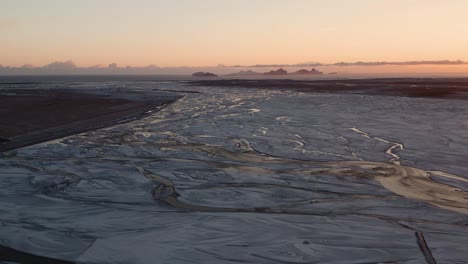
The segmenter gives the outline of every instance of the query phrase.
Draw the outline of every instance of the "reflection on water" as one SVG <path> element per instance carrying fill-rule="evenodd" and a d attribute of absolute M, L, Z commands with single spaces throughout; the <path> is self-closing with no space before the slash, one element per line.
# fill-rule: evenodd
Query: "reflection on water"
<path fill-rule="evenodd" d="M 310 94 L 278 91 L 187 87 L 180 83 L 157 84 L 148 82 L 124 84 L 135 89 L 155 89 L 180 92 L 196 89 L 199 93 L 188 93 L 176 103 L 144 119 L 6 153 L 0 163 L 2 207 L 0 237 L 5 245 L 25 251 L 61 259 L 89 262 L 126 263 L 153 263 L 154 258 L 177 263 L 199 262 L 208 263 L 240 262 L 255 263 L 286 262 L 307 263 L 319 260 L 324 263 L 347 263 L 350 258 L 370 263 L 399 261 L 416 264 L 425 259 L 415 239 L 415 232 L 423 233 L 437 260 L 446 261 L 468 259 L 463 247 L 467 242 L 466 230 L 468 207 L 467 169 L 460 161 L 467 157 L 464 119 L 468 109 L 463 102 L 431 99 L 378 97 L 374 96 Z"/>

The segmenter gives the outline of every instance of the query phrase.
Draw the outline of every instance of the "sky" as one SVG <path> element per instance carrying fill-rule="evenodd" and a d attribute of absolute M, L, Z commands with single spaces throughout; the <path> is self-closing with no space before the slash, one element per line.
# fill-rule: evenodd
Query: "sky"
<path fill-rule="evenodd" d="M 332 63 L 336 62 L 373 61 L 468 60 L 468 1 L 464 0 L 212 0 L 27 0 L 0 0 L 0 64 L 17 67 L 27 64 L 41 66 L 54 61 L 71 60 L 80 66 L 107 65 L 114 62 L 122 66 L 144 66 L 153 64 L 163 67 L 191 66 L 274 64 L 290 64 L 310 62 Z"/>

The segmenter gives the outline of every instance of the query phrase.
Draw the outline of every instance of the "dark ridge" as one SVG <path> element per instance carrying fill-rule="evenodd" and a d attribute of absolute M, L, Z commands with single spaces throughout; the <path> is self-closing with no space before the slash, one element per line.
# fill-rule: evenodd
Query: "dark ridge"
<path fill-rule="evenodd" d="M 213 73 L 209 72 L 195 72 L 197 73 L 193 73 L 192 76 L 195 77 L 217 77 L 217 75 Z"/>
<path fill-rule="evenodd" d="M 419 79 L 415 78 L 395 79 L 388 79 L 356 79 L 334 80 L 299 80 L 283 79 L 277 80 L 273 79 L 253 80 L 206 80 L 189 82 L 188 85 L 199 86 L 228 87 L 266 89 L 274 89 L 295 91 L 302 92 L 329 93 L 342 93 L 391 96 L 436 98 L 451 99 L 468 100 L 468 78 L 452 79 Z"/>
<path fill-rule="evenodd" d="M 198 91 L 194 91 L 186 90 L 188 91 L 180 90 L 175 90 L 159 89 L 153 89 L 153 91 L 172 92 L 170 93 L 190 93 L 197 94 L 201 94 L 203 93 Z"/>
<path fill-rule="evenodd" d="M 0 85 L 36 85 L 41 84 L 41 82 L 0 82 Z"/>
<path fill-rule="evenodd" d="M 73 264 L 73 262 L 44 257 L 31 254 L 23 252 L 13 249 L 6 247 L 0 245 L 0 261 L 11 262 L 25 264 Z"/>
<path fill-rule="evenodd" d="M 418 245 L 426 260 L 428 264 L 437 264 L 437 263 L 433 256 L 429 247 L 428 246 L 423 233 L 421 232 L 415 232 L 416 237 L 417 239 Z"/>
<path fill-rule="evenodd" d="M 9 142 L 11 140 L 4 138 L 0 137 L 0 144 L 5 142 Z"/>

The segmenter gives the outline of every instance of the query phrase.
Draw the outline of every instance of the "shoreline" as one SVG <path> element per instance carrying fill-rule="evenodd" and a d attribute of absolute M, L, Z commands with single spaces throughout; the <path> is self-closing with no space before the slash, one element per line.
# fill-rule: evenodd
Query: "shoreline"
<path fill-rule="evenodd" d="M 2 105 L 0 109 L 0 153 L 81 133 L 124 123 L 143 118 L 176 101 L 181 97 L 174 96 L 153 96 L 144 99 L 126 98 L 122 96 L 112 94 L 112 97 L 82 92 L 58 90 L 2 90 L 0 94 L 0 101 Z"/>
<path fill-rule="evenodd" d="M 430 98 L 451 99 L 468 100 L 468 79 L 464 78 L 433 78 L 378 78 L 376 79 L 348 79 L 326 80 L 305 80 L 283 79 L 228 79 L 208 80 L 190 81 L 187 85 L 194 86 L 223 87 L 228 87 L 260 89 L 274 89 L 287 91 L 319 93 L 338 93 L 368 95 L 394 96 L 401 97 L 419 97 Z"/>

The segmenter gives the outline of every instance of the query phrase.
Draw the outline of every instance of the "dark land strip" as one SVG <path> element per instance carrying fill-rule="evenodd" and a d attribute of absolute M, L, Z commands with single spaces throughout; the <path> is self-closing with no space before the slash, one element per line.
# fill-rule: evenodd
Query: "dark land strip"
<path fill-rule="evenodd" d="M 27 253 L 8 248 L 0 245 L 0 261 L 13 262 L 13 263 L 36 264 L 73 264 L 73 262 L 66 261 L 50 258 L 34 255 Z"/>
<path fill-rule="evenodd" d="M 414 97 L 439 98 L 450 99 L 468 100 L 468 78 L 439 79 L 421 78 L 403 78 L 399 79 L 354 79 L 332 80 L 308 80 L 274 79 L 243 80 L 239 79 L 210 80 L 192 81 L 187 84 L 194 86 L 227 87 L 265 89 L 273 89 L 303 92 L 330 93 L 340 93 L 389 96 Z"/>
<path fill-rule="evenodd" d="M 176 96 L 160 96 L 152 94 L 139 98 L 132 96 L 124 96 L 93 94 L 76 91 L 54 90 L 25 90 L 0 90 L 0 152 L 6 151 L 55 139 L 139 119 L 149 115 L 180 98 Z"/>

